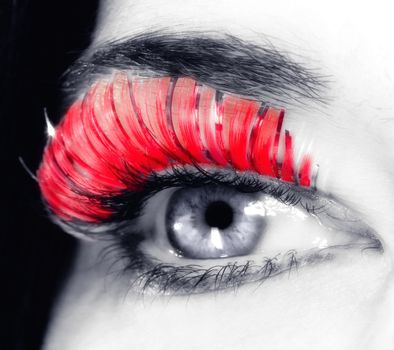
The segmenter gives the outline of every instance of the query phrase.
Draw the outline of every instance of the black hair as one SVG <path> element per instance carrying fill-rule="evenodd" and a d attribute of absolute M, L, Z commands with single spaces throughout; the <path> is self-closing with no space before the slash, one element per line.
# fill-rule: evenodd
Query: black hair
<path fill-rule="evenodd" d="M 122 38 L 102 43 L 82 56 L 68 69 L 64 86 L 72 100 L 80 93 L 81 88 L 91 84 L 97 77 L 114 69 L 134 70 L 138 75 L 182 77 L 186 76 L 221 91 L 278 105 L 298 105 L 304 107 L 312 102 L 322 103 L 327 102 L 326 93 L 329 77 L 324 75 L 315 67 L 311 67 L 295 60 L 287 52 L 279 50 L 266 37 L 263 44 L 256 44 L 226 33 L 211 31 L 190 31 L 171 32 L 171 28 L 163 28 L 152 31 L 147 31 L 128 38 Z"/>
<path fill-rule="evenodd" d="M 0 232 L 1 282 L 2 321 L 0 343 L 1 349 L 40 349 L 47 328 L 51 310 L 57 294 L 70 267 L 75 249 L 75 241 L 48 220 L 46 212 L 41 201 L 37 183 L 22 166 L 19 157 L 34 172 L 40 161 L 43 148 L 46 142 L 44 111 L 44 107 L 55 122 L 58 118 L 58 107 L 61 103 L 60 77 L 71 63 L 79 56 L 89 43 L 98 5 L 98 0 L 72 0 L 64 1 L 42 0 L 2 0 L 0 6 L 0 93 L 2 198 Z"/>

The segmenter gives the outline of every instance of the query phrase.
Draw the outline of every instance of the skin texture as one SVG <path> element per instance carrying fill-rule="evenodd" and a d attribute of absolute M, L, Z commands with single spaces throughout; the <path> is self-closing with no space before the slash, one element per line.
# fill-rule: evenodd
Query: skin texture
<path fill-rule="evenodd" d="M 46 339 L 45 349 L 200 349 L 283 349 L 290 346 L 294 349 L 388 349 L 393 347 L 394 307 L 394 283 L 392 270 L 394 213 L 394 154 L 393 150 L 394 132 L 394 49 L 390 43 L 394 27 L 388 2 L 379 1 L 379 5 L 350 1 L 344 4 L 338 1 L 317 3 L 308 0 L 267 2 L 259 0 L 232 1 L 158 1 L 104 0 L 99 11 L 99 19 L 90 50 L 109 39 L 119 39 L 153 29 L 168 28 L 175 32 L 189 31 L 223 31 L 264 46 L 268 41 L 307 66 L 320 69 L 329 79 L 329 102 L 323 107 L 289 109 L 285 126 L 299 138 L 298 149 L 311 147 L 320 169 L 317 186 L 321 191 L 333 194 L 359 213 L 361 218 L 376 230 L 384 246 L 384 254 L 363 254 L 356 250 L 348 250 L 340 258 L 273 278 L 259 286 L 251 284 L 226 292 L 184 297 L 139 296 L 127 291 L 127 277 L 109 273 L 111 259 L 98 259 L 105 242 L 81 242 L 74 268 L 54 311 L 52 321 Z"/>

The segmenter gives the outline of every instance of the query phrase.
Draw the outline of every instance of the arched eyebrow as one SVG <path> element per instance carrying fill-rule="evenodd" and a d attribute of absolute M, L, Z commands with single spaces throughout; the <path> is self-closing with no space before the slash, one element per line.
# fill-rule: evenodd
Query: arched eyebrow
<path fill-rule="evenodd" d="M 107 42 L 93 49 L 89 50 L 66 71 L 64 89 L 68 98 L 73 99 L 77 94 L 101 75 L 108 74 L 114 69 L 130 70 L 138 75 L 155 76 L 190 77 L 215 89 L 266 102 L 275 105 L 294 105 L 304 107 L 313 102 L 324 105 L 327 101 L 325 95 L 329 79 L 316 68 L 307 67 L 291 58 L 289 54 L 280 51 L 271 43 L 267 41 L 267 45 L 258 45 L 228 34 L 213 33 L 185 32 L 175 34 L 161 31 L 155 31 L 137 35 L 130 38 Z"/>

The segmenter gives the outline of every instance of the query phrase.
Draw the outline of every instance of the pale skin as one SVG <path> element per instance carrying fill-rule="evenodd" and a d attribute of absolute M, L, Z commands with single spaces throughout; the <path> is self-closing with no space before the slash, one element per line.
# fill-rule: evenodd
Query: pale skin
<path fill-rule="evenodd" d="M 312 143 L 313 152 L 320 166 L 318 186 L 321 191 L 333 194 L 360 214 L 361 218 L 376 231 L 384 246 L 383 254 L 368 255 L 356 250 L 348 250 L 342 258 L 269 279 L 259 286 L 252 283 L 220 294 L 210 293 L 185 297 L 142 296 L 125 290 L 126 281 L 108 273 L 110 263 L 97 259 L 104 243 L 81 241 L 78 257 L 55 309 L 46 340 L 46 349 L 287 349 L 387 349 L 394 346 L 394 286 L 392 259 L 394 252 L 394 180 L 394 64 L 394 49 L 391 44 L 394 27 L 389 0 L 376 3 L 344 2 L 282 1 L 269 2 L 258 0 L 230 1 L 120 0 L 116 1 L 102 0 L 90 50 L 107 40 L 125 38 L 154 29 L 169 28 L 173 31 L 225 32 L 262 45 L 269 42 L 307 66 L 318 69 L 329 78 L 328 103 L 323 107 L 289 110 L 286 126 L 296 134 L 307 135 Z"/>

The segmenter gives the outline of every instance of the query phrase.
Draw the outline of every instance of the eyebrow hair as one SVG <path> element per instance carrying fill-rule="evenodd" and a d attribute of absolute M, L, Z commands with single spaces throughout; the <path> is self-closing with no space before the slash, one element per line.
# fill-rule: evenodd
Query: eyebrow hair
<path fill-rule="evenodd" d="M 241 39 L 230 34 L 187 32 L 174 34 L 161 31 L 156 31 L 137 35 L 130 38 L 107 42 L 94 49 L 89 51 L 74 63 L 65 73 L 64 91 L 69 99 L 74 98 L 87 84 L 91 84 L 98 76 L 110 73 L 112 69 L 135 71 L 137 76 L 167 76 L 176 77 L 187 76 L 221 91 L 232 93 L 272 104 L 291 104 L 306 107 L 310 101 L 325 104 L 326 100 L 323 95 L 328 83 L 327 76 L 321 75 L 317 69 L 308 68 L 292 59 L 286 54 L 275 48 L 271 43 L 261 46 Z"/>

